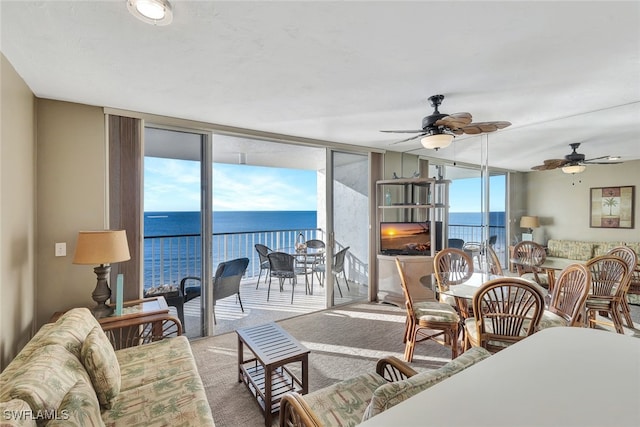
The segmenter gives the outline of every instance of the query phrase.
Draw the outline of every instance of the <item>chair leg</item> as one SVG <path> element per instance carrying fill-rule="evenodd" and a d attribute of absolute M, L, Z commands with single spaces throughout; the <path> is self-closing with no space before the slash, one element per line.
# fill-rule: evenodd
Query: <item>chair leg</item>
<path fill-rule="evenodd" d="M 611 316 L 616 332 L 620 334 L 624 334 L 623 325 L 623 321 L 618 307 L 617 304 L 611 307 Z"/>
<path fill-rule="evenodd" d="M 338 278 L 338 274 L 334 275 L 336 285 L 337 285 L 340 295 L 341 299 L 343 296 L 340 286 Z"/>
<path fill-rule="evenodd" d="M 271 276 L 269 276 L 268 288 L 267 301 L 269 301 L 270 292 L 271 282 Z"/>
<path fill-rule="evenodd" d="M 344 271 L 343 269 L 343 276 L 345 280 L 346 286 L 348 291 L 350 291 L 350 290 L 347 277 L 345 272 Z"/>
<path fill-rule="evenodd" d="M 634 328 L 634 324 L 630 314 L 630 308 L 627 301 L 626 296 L 625 296 L 622 301 L 621 306 L 620 306 L 622 314 L 628 327 L 630 328 Z"/>
<path fill-rule="evenodd" d="M 409 336 L 406 342 L 404 355 L 405 359 L 408 363 L 412 362 L 415 345 L 415 343 L 417 331 L 415 327 L 414 326 L 410 332 L 409 331 Z"/>
<path fill-rule="evenodd" d="M 293 304 L 294 293 L 295 291 L 295 287 L 297 280 L 295 277 L 292 280 L 292 289 L 291 300 L 291 304 Z"/>
<path fill-rule="evenodd" d="M 241 308 L 241 310 L 244 314 L 244 311 L 240 295 L 240 293 L 238 293 L 237 296 L 237 298 Z"/>
<path fill-rule="evenodd" d="M 217 324 L 217 321 L 215 313 L 215 303 L 213 309 L 214 325 Z"/>
<path fill-rule="evenodd" d="M 257 290 L 259 285 L 260 279 L 261 278 L 262 268 L 259 271 L 259 275 L 257 280 L 256 289 Z"/>

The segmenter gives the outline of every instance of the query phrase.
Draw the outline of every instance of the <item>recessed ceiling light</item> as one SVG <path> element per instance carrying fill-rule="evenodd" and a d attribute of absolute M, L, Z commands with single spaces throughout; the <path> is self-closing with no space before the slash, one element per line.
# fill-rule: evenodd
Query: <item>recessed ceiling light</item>
<path fill-rule="evenodd" d="M 147 23 L 154 25 L 167 25 L 171 23 L 173 18 L 172 11 L 172 7 L 168 0 L 127 0 L 127 8 L 135 17 Z"/>

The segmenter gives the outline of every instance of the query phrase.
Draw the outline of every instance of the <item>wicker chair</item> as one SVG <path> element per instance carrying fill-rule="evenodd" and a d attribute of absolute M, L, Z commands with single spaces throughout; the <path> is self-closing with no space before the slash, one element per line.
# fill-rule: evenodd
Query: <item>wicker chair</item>
<path fill-rule="evenodd" d="M 440 295 L 440 302 L 445 302 L 457 308 L 455 297 L 441 294 L 445 291 L 448 290 L 449 286 L 458 284 L 467 281 L 471 276 L 474 270 L 472 259 L 464 250 L 453 248 L 446 248 L 435 255 L 434 260 L 434 271 Z"/>
<path fill-rule="evenodd" d="M 504 272 L 501 265 L 500 261 L 495 251 L 491 245 L 486 246 L 486 253 L 489 272 L 494 275 L 500 276 L 504 276 Z"/>
<path fill-rule="evenodd" d="M 292 285 L 291 304 L 293 301 L 295 290 L 295 286 L 297 283 L 297 275 L 305 273 L 304 269 L 295 268 L 295 256 L 282 252 L 272 252 L 267 255 L 269 261 L 270 267 L 268 287 L 267 301 L 269 301 L 271 284 L 272 278 L 277 278 L 279 282 L 279 288 L 282 293 L 285 279 L 289 279 Z"/>
<path fill-rule="evenodd" d="M 562 271 L 555 284 L 548 309 L 544 311 L 539 325 L 539 329 L 545 329 L 550 327 L 563 326 L 583 326 L 583 321 L 582 317 L 585 307 L 585 302 L 589 292 L 591 284 L 591 274 L 589 270 L 585 265 L 577 264 L 573 264 L 568 266 Z"/>
<path fill-rule="evenodd" d="M 627 246 L 621 246 L 611 249 L 606 255 L 611 255 L 618 256 L 626 262 L 628 269 L 628 277 L 625 283 L 624 297 L 622 299 L 620 307 L 625 321 L 628 327 L 634 328 L 634 324 L 630 312 L 630 308 L 626 296 L 629 291 L 635 273 L 634 272 L 637 267 L 638 261 L 638 257 L 634 250 Z"/>
<path fill-rule="evenodd" d="M 396 263 L 405 299 L 405 304 L 407 312 L 406 326 L 404 335 L 405 347 L 404 357 L 407 362 L 412 362 L 414 350 L 416 343 L 431 339 L 451 348 L 452 360 L 458 356 L 458 342 L 460 318 L 457 312 L 450 304 L 433 301 L 426 301 L 414 303 L 408 289 L 402 263 L 397 257 Z"/>
<path fill-rule="evenodd" d="M 626 296 L 625 282 L 628 276 L 628 269 L 627 264 L 622 258 L 611 255 L 604 255 L 593 258 L 587 262 L 586 266 L 590 270 L 592 279 L 591 284 L 591 289 L 586 301 L 586 308 L 589 327 L 594 328 L 598 322 L 596 314 L 601 313 L 608 316 L 612 319 L 616 332 L 622 334 L 624 333 L 621 316 L 622 306 L 622 301 Z"/>
<path fill-rule="evenodd" d="M 258 289 L 259 284 L 261 276 L 263 270 L 267 270 L 265 276 L 265 282 L 268 275 L 269 275 L 269 271 L 270 267 L 269 262 L 267 255 L 271 252 L 271 249 L 264 245 L 260 244 L 255 244 L 254 246 L 257 252 L 259 257 L 260 267 L 259 274 L 256 285 L 256 289 Z"/>
<path fill-rule="evenodd" d="M 549 277 L 540 266 L 543 264 L 546 259 L 546 251 L 542 246 L 532 241 L 521 241 L 514 246 L 513 251 L 513 257 L 517 260 L 516 265 L 518 275 L 523 278 L 532 280 L 544 287 L 549 287 Z"/>
<path fill-rule="evenodd" d="M 543 292 L 539 286 L 526 279 L 510 277 L 504 277 L 488 281 L 480 287 L 473 299 L 473 306 L 474 318 L 470 318 L 465 321 L 466 336 L 469 344 L 474 347 L 483 347 L 493 354 L 535 333 L 538 327 L 544 308 L 544 301 Z"/>

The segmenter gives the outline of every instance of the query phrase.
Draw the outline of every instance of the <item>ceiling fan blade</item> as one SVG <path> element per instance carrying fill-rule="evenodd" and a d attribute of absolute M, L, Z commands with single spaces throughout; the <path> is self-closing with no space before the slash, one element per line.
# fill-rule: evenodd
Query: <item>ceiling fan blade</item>
<path fill-rule="evenodd" d="M 451 129 L 457 129 L 469 125 L 472 121 L 472 117 L 470 113 L 466 112 L 462 112 L 449 115 L 439 120 L 434 123 L 435 126 L 445 126 Z"/>
<path fill-rule="evenodd" d="M 401 143 L 410 141 L 426 135 L 426 132 L 422 131 L 423 133 L 420 134 L 415 136 L 398 141 L 391 143 L 391 145 L 393 145 Z"/>
<path fill-rule="evenodd" d="M 391 133 L 421 133 L 425 132 L 424 129 L 420 129 L 422 130 L 380 130 L 380 132 Z"/>
<path fill-rule="evenodd" d="M 492 132 L 505 128 L 511 125 L 511 123 L 507 121 L 495 121 L 493 122 L 485 122 L 471 123 L 468 125 L 461 128 L 465 134 L 476 134 Z"/>
<path fill-rule="evenodd" d="M 560 159 L 548 159 L 544 161 L 542 165 L 535 166 L 530 169 L 534 170 L 551 170 L 556 169 L 565 165 L 570 162 L 566 161 L 568 160 Z"/>
<path fill-rule="evenodd" d="M 595 160 L 607 159 L 611 156 L 601 156 L 599 157 L 588 159 L 583 160 L 583 162 L 591 162 Z"/>
<path fill-rule="evenodd" d="M 583 164 L 595 164 L 608 165 L 617 164 L 624 163 L 620 161 L 612 162 L 614 161 L 602 162 L 596 162 L 588 161 L 584 161 L 580 163 Z"/>

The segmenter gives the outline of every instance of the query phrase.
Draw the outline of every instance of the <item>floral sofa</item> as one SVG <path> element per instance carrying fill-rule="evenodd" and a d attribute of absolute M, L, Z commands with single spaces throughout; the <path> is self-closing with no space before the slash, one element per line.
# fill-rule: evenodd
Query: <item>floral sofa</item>
<path fill-rule="evenodd" d="M 323 427 L 354 426 L 390 408 L 420 392 L 490 356 L 489 352 L 481 347 L 473 347 L 439 369 L 418 373 L 397 358 L 391 357 L 379 360 L 375 373 L 364 374 L 316 391 L 303 396 L 297 393 L 288 393 L 282 398 L 280 412 L 280 427 L 290 426 Z"/>
<path fill-rule="evenodd" d="M 44 325 L 0 375 L 0 425 L 5 426 L 180 426 L 214 426 L 212 415 L 188 340 L 183 335 L 147 344 L 115 351 L 100 325 L 87 308 L 77 308 L 67 312 L 54 323 Z"/>
<path fill-rule="evenodd" d="M 593 257 L 603 255 L 615 247 L 625 245 L 631 247 L 637 254 L 640 262 L 640 242 L 624 242 L 620 241 L 608 242 L 596 242 L 569 240 L 558 240 L 550 239 L 547 243 L 547 258 L 562 258 L 586 261 Z M 631 288 L 627 297 L 629 303 L 640 305 L 640 263 L 633 272 Z"/>

